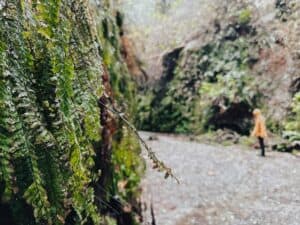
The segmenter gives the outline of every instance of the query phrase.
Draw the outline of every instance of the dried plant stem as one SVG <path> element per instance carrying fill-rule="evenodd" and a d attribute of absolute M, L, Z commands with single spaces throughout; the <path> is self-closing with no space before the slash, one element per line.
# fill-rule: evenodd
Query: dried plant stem
<path fill-rule="evenodd" d="M 158 159 L 154 151 L 148 145 L 145 141 L 140 135 L 138 131 L 135 127 L 134 125 L 133 125 L 125 118 L 124 113 L 120 112 L 114 107 L 107 106 L 107 105 L 102 102 L 100 99 L 99 104 L 100 104 L 108 110 L 119 117 L 133 132 L 137 137 L 142 145 L 146 150 L 148 154 L 148 156 L 151 160 L 153 163 L 153 168 L 159 170 L 157 171 L 164 172 L 165 174 L 165 178 L 171 177 L 176 180 L 177 183 L 180 184 L 180 182 L 178 178 L 173 174 L 172 169 L 166 166 L 162 161 Z"/>

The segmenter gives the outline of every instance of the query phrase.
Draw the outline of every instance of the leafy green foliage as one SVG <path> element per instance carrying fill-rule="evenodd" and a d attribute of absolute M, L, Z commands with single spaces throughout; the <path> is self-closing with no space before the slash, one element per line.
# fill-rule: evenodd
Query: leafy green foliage
<path fill-rule="evenodd" d="M 102 45 L 100 50 L 103 58 L 103 64 L 110 76 L 110 83 L 114 98 L 117 102 L 117 104 L 111 103 L 115 106 L 117 105 L 118 110 L 126 113 L 126 117 L 134 120 L 134 116 L 136 111 L 135 88 L 135 84 L 127 68 L 124 63 L 123 57 L 121 53 L 122 51 L 120 36 L 122 28 L 122 19 L 119 13 L 114 12 L 114 11 L 110 6 L 110 1 L 103 1 L 104 10 L 99 10 L 93 11 L 93 15 L 96 19 L 97 35 Z M 134 207 L 138 209 L 137 200 L 140 193 L 139 186 L 140 178 L 143 172 L 143 161 L 139 155 L 140 153 L 140 146 L 136 138 L 135 134 L 128 130 L 121 119 L 117 117 L 113 118 L 117 121 L 118 129 L 112 140 L 112 148 L 110 170 L 111 174 L 109 187 L 106 194 L 106 200 L 109 202 L 113 200 L 111 196 L 118 197 L 122 204 L 130 204 Z M 136 218 L 135 212 L 131 212 L 132 218 Z M 127 183 L 124 187 L 119 183 Z M 97 9 L 94 5 L 93 9 Z"/>
<path fill-rule="evenodd" d="M 79 0 L 58 1 L 60 0 L 22 1 L 12 0 L 0 8 L 0 151 L 0 205 L 4 202 L 8 204 L 15 224 L 28 224 L 32 225 L 41 224 L 57 225 L 64 224 L 100 224 L 101 220 L 98 206 L 95 203 L 95 194 L 92 186 L 99 178 L 99 171 L 94 171 L 95 163 L 94 159 L 96 155 L 94 146 L 100 146 L 101 140 L 100 110 L 98 104 L 98 99 L 103 95 L 102 78 L 103 72 L 102 57 L 107 57 L 101 49 L 97 29 L 91 22 L 86 2 Z M 113 85 L 113 91 L 118 91 L 118 98 L 127 101 L 132 94 L 133 87 L 128 91 L 128 95 L 121 92 L 127 90 L 126 84 L 129 74 L 122 76 L 122 70 L 127 71 L 119 56 L 115 56 L 119 50 L 119 46 L 108 56 L 116 60 L 110 62 L 105 59 L 110 69 L 111 76 L 120 81 Z M 127 143 L 124 147 L 128 153 L 134 138 L 124 135 L 117 143 Z M 118 38 L 111 42 L 112 37 L 103 37 L 100 42 L 105 46 L 118 46 Z M 138 150 L 134 154 L 136 162 L 138 157 Z M 140 148 L 133 143 L 135 150 Z M 112 36 L 118 36 L 117 30 Z M 139 179 L 132 186 L 137 186 Z M 4 215 L 0 215 L 0 224 L 2 219 Z"/>
<path fill-rule="evenodd" d="M 289 140 L 291 142 L 300 140 L 300 120 L 299 122 L 300 114 L 300 92 L 296 93 L 293 99 L 293 101 L 291 105 L 291 112 L 285 124 L 283 135 L 284 138 Z"/>
<path fill-rule="evenodd" d="M 250 67 L 254 64 L 257 59 L 255 42 L 252 37 L 254 27 L 245 24 L 251 17 L 248 10 L 242 10 L 239 17 L 235 21 L 231 22 L 215 36 L 215 38 L 197 49 L 182 52 L 172 73 L 165 74 L 164 78 L 170 76 L 170 81 L 165 82 L 153 91 L 152 95 L 143 97 L 140 103 L 139 110 L 140 119 L 138 125 L 143 129 L 167 132 L 190 133 L 200 133 L 208 129 L 229 128 L 241 133 L 247 134 L 250 127 L 251 109 L 257 105 L 261 96 L 250 73 Z M 239 18 L 245 26 L 241 27 Z"/>
<path fill-rule="evenodd" d="M 127 66 L 125 66 L 122 54 L 121 55 L 122 49 L 120 38 L 120 34 L 122 29 L 122 22 L 121 15 L 115 12 L 110 6 L 109 1 L 104 1 L 102 5 L 105 5 L 104 10 L 96 10 L 92 13 L 96 19 L 97 33 L 101 43 L 102 42 L 101 51 L 103 58 L 103 62 L 108 71 L 110 75 L 110 83 L 114 92 L 115 98 L 121 103 L 130 102 L 132 103 L 128 106 L 130 115 L 134 115 L 135 101 L 134 94 L 135 96 L 135 85 L 133 79 L 129 73 Z M 124 105 L 120 107 L 126 108 Z M 95 6 L 94 9 L 98 9 Z"/>
<path fill-rule="evenodd" d="M 254 80 L 249 76 L 239 73 L 238 77 L 230 76 L 218 76 L 216 83 L 203 82 L 200 89 L 200 109 L 211 109 L 209 110 L 204 110 L 202 115 L 203 120 L 202 121 L 203 126 L 214 129 L 214 126 L 218 126 L 220 121 L 213 121 L 214 117 L 214 113 L 213 109 L 216 105 L 220 110 L 224 112 L 232 107 L 236 104 L 239 104 L 246 108 L 246 113 L 251 116 L 251 111 L 248 109 L 254 108 L 258 101 L 259 96 L 258 96 Z M 235 121 L 231 121 L 232 125 L 243 126 L 243 121 L 240 121 L 238 116 Z M 238 131 L 241 132 L 250 128 L 250 118 L 249 121 L 244 121 L 248 123 Z"/>
<path fill-rule="evenodd" d="M 141 164 L 140 157 L 137 156 L 140 154 L 140 149 L 139 144 L 136 139 L 134 135 L 125 127 L 123 127 L 123 140 L 119 143 L 115 143 L 115 150 L 112 157 L 112 161 L 115 168 L 114 169 L 113 181 L 114 187 L 114 194 L 120 196 L 124 202 L 128 202 L 137 197 L 136 194 L 140 192 L 138 191 L 140 180 L 141 175 L 144 169 L 143 164 Z"/>
<path fill-rule="evenodd" d="M 241 11 L 239 15 L 239 23 L 243 25 L 248 24 L 251 20 L 251 11 L 249 9 L 245 9 Z"/>
<path fill-rule="evenodd" d="M 293 99 L 292 106 L 291 104 L 292 111 L 292 115 L 290 121 L 287 122 L 285 128 L 286 126 L 286 130 L 293 131 L 300 131 L 300 119 L 299 121 L 300 115 L 300 92 L 296 93 Z"/>

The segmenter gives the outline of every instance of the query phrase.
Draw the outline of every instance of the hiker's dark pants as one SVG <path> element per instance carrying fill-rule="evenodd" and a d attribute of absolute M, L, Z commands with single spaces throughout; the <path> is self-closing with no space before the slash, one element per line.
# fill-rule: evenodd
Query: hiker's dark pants
<path fill-rule="evenodd" d="M 259 142 L 261 150 L 261 156 L 264 157 L 265 155 L 265 150 L 264 139 L 260 137 L 258 137 Z"/>

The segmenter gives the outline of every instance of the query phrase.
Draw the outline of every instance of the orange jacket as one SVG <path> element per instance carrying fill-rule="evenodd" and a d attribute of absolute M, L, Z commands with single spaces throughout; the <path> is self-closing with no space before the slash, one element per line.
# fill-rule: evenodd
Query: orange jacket
<path fill-rule="evenodd" d="M 253 130 L 251 134 L 251 136 L 259 137 L 264 138 L 268 137 L 267 136 L 267 130 L 265 124 L 265 120 L 261 113 L 262 112 L 258 109 L 255 109 L 253 112 L 255 123 L 254 129 Z"/>

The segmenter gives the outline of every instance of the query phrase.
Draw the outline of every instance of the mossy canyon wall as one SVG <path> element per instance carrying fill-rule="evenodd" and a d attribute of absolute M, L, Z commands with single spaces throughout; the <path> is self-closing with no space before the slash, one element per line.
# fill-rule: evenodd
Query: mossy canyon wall
<path fill-rule="evenodd" d="M 138 224 L 139 206 L 138 197 L 140 176 L 144 166 L 139 156 L 140 148 L 138 142 L 119 119 L 113 116 L 107 107 L 113 107 L 130 114 L 135 111 L 134 100 L 134 86 L 122 57 L 120 43 L 121 17 L 112 7 L 109 1 L 61 0 L 0 0 L 0 214 L 0 225 L 33 225 L 84 224 L 88 225 L 111 224 Z"/>
<path fill-rule="evenodd" d="M 173 30 L 176 23 L 180 27 L 183 21 L 173 19 L 185 14 L 172 15 L 165 12 L 162 16 L 161 24 L 173 21 L 174 25 L 165 27 L 165 33 L 177 33 L 171 37 L 177 41 L 175 48 L 166 47 L 160 52 L 162 69 L 160 78 L 149 85 L 151 91 L 144 91 L 144 96 L 140 99 L 138 119 L 138 125 L 141 129 L 165 132 L 190 133 L 197 134 L 211 130 L 222 129 L 226 128 L 245 135 L 249 134 L 252 124 L 252 110 L 257 107 L 261 108 L 267 119 L 269 129 L 276 133 L 286 129 L 289 120 L 295 121 L 296 113 L 290 111 L 296 104 L 292 104 L 295 93 L 299 92 L 299 43 L 298 38 L 300 27 L 299 2 L 291 0 L 283 1 L 278 0 L 262 1 L 233 1 L 203 1 L 199 14 L 190 14 L 198 19 L 198 24 L 193 20 L 185 26 L 190 28 L 189 33 L 180 34 L 179 30 Z M 183 10 L 188 11 L 188 2 L 179 0 L 174 3 L 168 1 L 169 12 Z M 149 32 L 145 45 L 151 41 L 151 32 Z M 151 79 L 152 71 L 148 70 L 149 79 Z M 211 3 L 216 3 L 215 7 L 211 7 Z M 141 56 L 152 58 L 152 55 Z M 207 11 L 203 12 L 202 7 Z"/>

